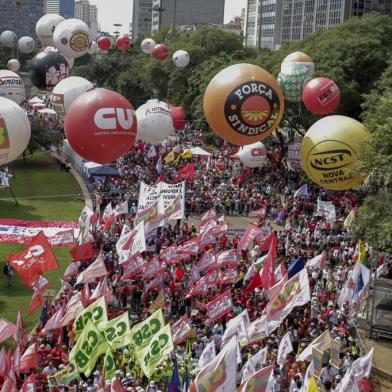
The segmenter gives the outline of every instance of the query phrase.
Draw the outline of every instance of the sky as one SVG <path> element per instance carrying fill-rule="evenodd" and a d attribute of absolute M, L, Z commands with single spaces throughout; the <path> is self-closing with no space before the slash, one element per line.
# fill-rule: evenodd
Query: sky
<path fill-rule="evenodd" d="M 94 4 L 97 5 L 98 11 L 98 21 L 101 27 L 101 30 L 111 33 L 115 32 L 113 24 L 118 23 L 124 25 L 119 28 L 120 33 L 129 33 L 129 24 L 132 20 L 132 14 L 133 0 L 90 0 L 90 4 Z M 225 0 L 225 23 L 231 20 L 233 16 L 240 16 L 241 12 L 241 9 L 245 7 L 245 0 Z"/>

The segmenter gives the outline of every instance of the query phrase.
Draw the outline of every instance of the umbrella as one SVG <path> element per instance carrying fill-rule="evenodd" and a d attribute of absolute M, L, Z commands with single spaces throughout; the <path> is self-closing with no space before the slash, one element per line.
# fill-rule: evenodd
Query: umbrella
<path fill-rule="evenodd" d="M 28 101 L 30 103 L 28 104 L 32 104 L 43 103 L 44 101 L 42 99 L 36 96 L 34 97 Z"/>
<path fill-rule="evenodd" d="M 56 111 L 52 109 L 46 108 L 44 109 L 38 110 L 39 113 L 48 114 L 57 115 Z"/>

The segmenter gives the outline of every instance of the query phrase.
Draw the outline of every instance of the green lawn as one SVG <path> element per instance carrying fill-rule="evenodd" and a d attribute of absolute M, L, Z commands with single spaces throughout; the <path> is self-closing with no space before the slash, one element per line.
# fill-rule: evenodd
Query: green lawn
<path fill-rule="evenodd" d="M 72 195 L 81 193 L 79 186 L 71 174 L 59 170 L 59 164 L 47 153 L 37 152 L 34 157 L 29 157 L 25 163 L 21 160 L 16 161 L 10 165 L 10 170 L 14 177 L 11 181 L 12 188 L 19 203 L 17 207 L 8 190 L 0 190 L 0 217 L 33 220 L 77 220 L 84 205 L 84 200 L 82 196 L 56 196 L 60 195 Z M 18 276 L 14 274 L 11 288 L 6 288 L 6 279 L 2 272 L 6 255 L 22 249 L 25 245 L 5 243 L 0 243 L 0 316 L 15 322 L 18 308 L 22 309 L 26 329 L 31 329 L 38 320 L 40 311 L 38 311 L 30 318 L 28 314 L 28 308 L 32 295 L 32 291 L 29 287 L 20 284 Z M 49 289 L 56 290 L 60 287 L 60 279 L 70 260 L 69 247 L 53 248 L 61 267 L 60 270 L 47 273 L 46 276 L 50 283 Z"/>

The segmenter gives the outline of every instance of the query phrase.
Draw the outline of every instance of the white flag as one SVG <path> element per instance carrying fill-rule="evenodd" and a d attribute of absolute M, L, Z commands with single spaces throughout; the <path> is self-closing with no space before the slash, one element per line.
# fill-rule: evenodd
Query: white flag
<path fill-rule="evenodd" d="M 242 384 L 249 378 L 258 370 L 263 368 L 266 361 L 267 355 L 267 346 L 266 346 L 251 357 L 244 365 L 242 369 L 242 380 L 241 382 Z"/>
<path fill-rule="evenodd" d="M 318 198 L 317 205 L 317 213 L 324 216 L 328 222 L 332 223 L 335 221 L 336 217 L 336 212 L 335 207 L 333 203 L 329 201 L 329 202 L 322 201 Z"/>
<path fill-rule="evenodd" d="M 329 330 L 326 330 L 309 344 L 297 357 L 297 360 L 302 361 L 310 360 L 312 356 L 312 349 L 315 348 L 323 352 L 331 347 L 331 336 Z"/>
<path fill-rule="evenodd" d="M 264 338 L 269 336 L 268 329 L 268 324 L 267 317 L 268 316 L 264 315 L 252 322 L 250 326 L 248 331 L 249 343 L 256 342 Z"/>
<path fill-rule="evenodd" d="M 237 316 L 228 322 L 226 328 L 222 337 L 222 348 L 233 336 L 237 336 L 237 341 L 242 342 L 246 345 L 248 342 L 248 338 L 247 331 L 250 326 L 250 322 L 248 313 L 247 308 Z"/>
<path fill-rule="evenodd" d="M 114 211 L 115 216 L 126 214 L 130 213 L 129 212 L 128 206 L 128 202 L 126 199 L 123 203 L 119 204 L 115 207 L 115 213 Z"/>
<path fill-rule="evenodd" d="M 156 151 L 155 146 L 152 145 L 148 151 L 146 156 L 150 159 L 155 157 L 157 156 L 157 152 Z"/>
<path fill-rule="evenodd" d="M 83 209 L 79 218 L 80 231 L 79 244 L 81 244 L 85 242 L 89 233 L 90 228 L 90 224 L 91 218 L 94 214 L 92 210 L 87 206 L 86 205 Z"/>
<path fill-rule="evenodd" d="M 359 381 L 359 380 L 364 378 L 368 378 L 370 374 L 372 366 L 373 352 L 373 347 L 369 352 L 369 353 L 355 360 L 352 364 L 352 368 L 353 374 L 356 380 Z"/>
<path fill-rule="evenodd" d="M 281 369 L 284 365 L 286 358 L 287 354 L 288 354 L 293 351 L 293 348 L 289 332 L 287 332 L 283 337 L 279 345 L 278 351 L 277 362 L 280 366 Z"/>
<path fill-rule="evenodd" d="M 128 233 L 123 236 L 119 238 L 116 244 L 116 248 L 119 258 L 120 264 L 128 260 L 129 258 L 137 253 L 143 253 L 146 249 L 144 223 L 142 220 L 135 228 Z"/>
<path fill-rule="evenodd" d="M 211 342 L 207 343 L 207 344 L 204 349 L 200 356 L 198 364 L 200 368 L 202 368 L 209 364 L 216 356 L 216 352 L 214 340 L 212 338 Z"/>
<path fill-rule="evenodd" d="M 326 252 L 323 251 L 322 253 L 314 257 L 306 262 L 306 267 L 311 268 L 321 268 L 323 267 L 325 262 L 326 262 L 327 255 Z"/>

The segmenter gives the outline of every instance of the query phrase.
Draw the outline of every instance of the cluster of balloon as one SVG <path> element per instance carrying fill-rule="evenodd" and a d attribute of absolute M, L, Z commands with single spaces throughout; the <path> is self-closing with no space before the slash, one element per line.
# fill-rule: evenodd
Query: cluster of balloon
<path fill-rule="evenodd" d="M 30 77 L 32 84 L 41 90 L 50 91 L 62 80 L 68 77 L 70 72 L 71 66 L 68 59 L 66 58 L 60 53 L 52 48 L 49 48 L 37 54 L 32 60 L 30 70 Z"/>
<path fill-rule="evenodd" d="M 20 67 L 20 62 L 16 59 L 10 59 L 7 63 L 7 67 L 10 71 L 17 72 L 19 71 Z"/>
<path fill-rule="evenodd" d="M 65 20 L 61 15 L 49 13 L 50 14 L 46 14 L 39 19 L 36 25 L 36 34 L 37 36 L 44 46 L 54 46 L 53 34 L 57 26 L 58 25 Z"/>
<path fill-rule="evenodd" d="M 262 142 L 257 142 L 252 144 L 240 148 L 236 155 L 239 159 L 246 167 L 255 168 L 264 165 L 267 159 L 267 150 Z"/>
<path fill-rule="evenodd" d="M 335 111 L 339 104 L 340 100 L 340 91 L 338 87 L 334 81 L 328 78 L 324 77 L 319 77 L 311 80 L 306 84 L 303 90 L 303 101 L 306 108 L 311 112 L 318 115 L 326 115 L 331 113 Z"/>
<path fill-rule="evenodd" d="M 76 76 L 71 76 L 63 80 L 62 80 L 54 87 L 51 98 L 51 103 L 53 108 L 57 113 L 60 117 L 64 117 L 73 101 L 81 95 L 86 92 L 91 90 L 95 87 L 91 82 L 84 78 Z"/>
<path fill-rule="evenodd" d="M 28 36 L 22 36 L 18 41 L 18 48 L 21 53 L 27 54 L 32 52 L 35 47 L 35 42 L 33 38 Z"/>
<path fill-rule="evenodd" d="M 251 144 L 266 138 L 276 129 L 282 119 L 284 108 L 284 98 L 281 88 L 275 78 L 264 69 L 252 64 L 241 63 L 229 66 L 215 75 L 209 83 L 205 92 L 203 102 L 204 113 L 211 128 L 223 139 L 233 144 L 240 146 Z"/>
<path fill-rule="evenodd" d="M 169 48 L 164 44 L 156 44 L 153 48 L 151 52 L 151 57 L 155 59 L 155 60 L 162 61 L 166 60 L 169 56 L 170 52 Z"/>
<path fill-rule="evenodd" d="M 141 49 L 144 53 L 148 54 L 152 54 L 151 53 L 154 48 L 156 44 L 156 43 L 153 39 L 149 38 L 145 38 L 141 43 Z"/>
<path fill-rule="evenodd" d="M 174 129 L 179 130 L 180 130 L 184 129 L 186 122 L 185 113 L 182 107 L 180 106 L 175 106 L 169 105 L 170 110 L 172 118 Z"/>
<path fill-rule="evenodd" d="M 20 156 L 27 147 L 31 134 L 31 126 L 26 114 L 22 108 L 16 103 L 4 97 L 0 97 L 0 147 L 1 151 L 0 158 L 0 165 L 4 165 L 14 160 Z"/>
<path fill-rule="evenodd" d="M 148 101 L 142 105 L 136 110 L 136 114 L 138 126 L 137 127 L 137 137 L 143 141 L 154 145 L 158 145 L 162 143 L 164 139 L 168 137 L 173 130 L 173 121 L 171 111 L 167 103 L 155 99 L 154 99 Z"/>
<path fill-rule="evenodd" d="M 23 81 L 21 77 L 17 74 L 11 71 L 7 70 L 0 70 L 0 97 L 7 98 L 12 101 L 19 105 L 21 104 L 25 97 L 25 86 Z"/>
<path fill-rule="evenodd" d="M 84 93 L 74 100 L 67 110 L 64 123 L 65 132 L 68 142 L 75 151 L 84 158 L 102 164 L 112 162 L 130 150 L 135 141 L 137 124 L 134 108 L 130 102 L 118 93 L 102 88 L 97 88 Z"/>
<path fill-rule="evenodd" d="M 129 49 L 131 45 L 131 39 L 128 35 L 124 34 L 118 37 L 116 41 L 116 47 L 120 50 L 121 50 L 125 51 Z"/>
<path fill-rule="evenodd" d="M 302 98 L 303 88 L 307 81 L 309 81 L 313 74 L 315 69 L 313 61 L 309 56 L 302 52 L 294 52 L 287 56 L 283 61 L 281 65 L 281 70 L 278 76 L 278 81 L 282 88 L 286 99 L 293 102 L 301 102 Z"/>
<path fill-rule="evenodd" d="M 9 30 L 4 30 L 0 35 L 0 42 L 3 46 L 8 47 L 13 47 L 17 42 L 17 35 L 13 32 Z"/>
<path fill-rule="evenodd" d="M 301 143 L 299 142 L 293 142 L 288 145 L 287 157 L 287 161 L 289 166 L 292 170 L 300 171 L 302 170 L 300 153 Z"/>
<path fill-rule="evenodd" d="M 106 52 L 110 49 L 112 45 L 112 42 L 110 38 L 111 37 L 105 36 L 101 37 L 100 37 L 97 42 L 98 47 L 102 52 Z"/>
<path fill-rule="evenodd" d="M 364 148 L 364 143 L 371 137 L 368 131 L 361 123 L 351 118 L 337 115 L 333 115 L 322 118 L 312 125 L 306 133 L 303 139 L 300 150 L 301 162 L 303 168 L 309 177 L 317 184 L 327 189 L 334 190 L 346 190 L 351 189 L 357 186 L 366 178 L 367 174 L 354 170 L 356 163 Z"/>

